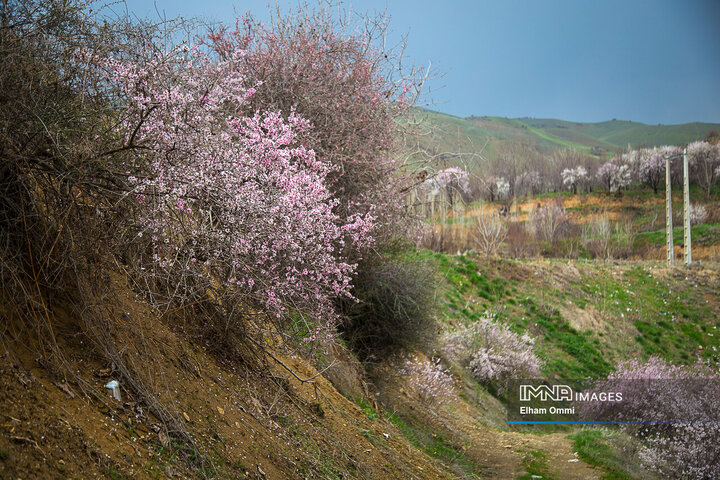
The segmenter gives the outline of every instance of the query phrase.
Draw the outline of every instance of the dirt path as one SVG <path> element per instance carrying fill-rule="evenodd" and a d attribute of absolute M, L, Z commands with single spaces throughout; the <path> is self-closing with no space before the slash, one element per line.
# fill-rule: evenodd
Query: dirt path
<path fill-rule="evenodd" d="M 515 480 L 527 472 L 525 465 L 526 459 L 534 452 L 541 454 L 547 474 L 542 476 L 556 480 L 599 480 L 602 472 L 578 459 L 573 448 L 572 441 L 567 438 L 570 432 L 546 433 L 532 433 L 509 431 L 483 423 L 479 419 L 485 417 L 478 408 L 478 404 L 462 400 L 454 405 L 455 409 L 442 419 L 446 426 L 457 438 L 461 438 L 466 446 L 464 452 L 477 467 L 477 472 L 483 480 Z M 486 399 L 485 405 L 489 410 L 494 408 Z M 504 424 L 504 420 L 496 419 L 496 425 Z"/>
<path fill-rule="evenodd" d="M 574 454 L 571 441 L 567 437 L 567 433 L 536 434 L 513 432 L 501 432 L 490 428 L 474 427 L 471 431 L 467 431 L 473 439 L 473 447 L 469 453 L 476 459 L 483 479 L 509 480 L 518 478 L 526 472 L 522 462 L 530 452 L 543 452 L 547 457 L 547 467 L 552 477 L 557 480 L 600 479 L 600 472 L 583 462 L 578 460 Z"/>

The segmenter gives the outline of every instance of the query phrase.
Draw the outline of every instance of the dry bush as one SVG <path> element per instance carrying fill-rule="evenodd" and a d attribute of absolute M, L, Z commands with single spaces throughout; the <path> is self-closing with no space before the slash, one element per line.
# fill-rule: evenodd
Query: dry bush
<path fill-rule="evenodd" d="M 566 211 L 562 206 L 561 201 L 543 206 L 533 212 L 531 221 L 536 237 L 540 240 L 552 244 L 558 241 L 567 234 L 570 225 Z"/>
<path fill-rule="evenodd" d="M 706 223 L 720 223 L 720 208 L 715 207 L 717 208 L 707 208 L 708 213 L 706 221 Z"/>
<path fill-rule="evenodd" d="M 477 216 L 477 221 L 474 227 L 473 235 L 479 252 L 489 256 L 497 255 L 508 234 L 508 221 L 498 215 L 481 215 Z"/>
<path fill-rule="evenodd" d="M 582 243 L 587 250 L 591 257 L 606 259 L 612 258 L 612 238 L 613 228 L 607 216 L 603 216 L 598 220 L 590 224 L 582 226 Z"/>
<path fill-rule="evenodd" d="M 456 399 L 453 378 L 449 370 L 443 367 L 439 359 L 431 359 L 433 360 L 422 359 L 414 355 L 408 358 L 400 369 L 398 373 L 403 376 L 406 381 L 407 388 L 415 392 L 424 404 L 429 405 L 440 406 Z"/>
<path fill-rule="evenodd" d="M 693 226 L 702 224 L 706 222 L 709 216 L 707 210 L 705 206 L 700 204 L 692 203 L 689 208 L 690 224 Z"/>
<path fill-rule="evenodd" d="M 421 259 L 398 255 L 394 257 L 376 257 L 362 261 L 359 266 L 353 294 L 358 300 L 345 302 L 342 308 L 345 319 L 340 326 L 342 334 L 350 349 L 357 353 L 363 361 L 377 360 L 401 349 L 418 343 L 433 332 L 436 281 L 436 273 L 431 264 Z"/>
<path fill-rule="evenodd" d="M 509 255 L 514 258 L 524 258 L 537 256 L 539 248 L 532 233 L 525 223 L 511 221 L 508 225 L 506 240 Z"/>
<path fill-rule="evenodd" d="M 37 354 L 38 361 L 51 375 L 72 378 L 88 396 L 95 396 L 95 389 L 80 377 L 61 347 L 68 329 L 58 329 L 55 320 L 57 311 L 68 311 L 73 335 L 86 340 L 87 352 L 112 365 L 123 384 L 164 424 L 168 432 L 181 439 L 188 459 L 196 445 L 175 414 L 155 398 L 155 389 L 143 374 L 147 365 L 124 354 L 115 287 L 109 275 L 140 246 L 128 235 L 135 211 L 128 196 L 127 165 L 132 164 L 122 131 L 115 130 L 122 113 L 95 66 L 82 61 L 78 53 L 82 49 L 95 55 L 134 57 L 147 53 L 152 44 L 153 28 L 89 11 L 89 5 L 81 1 L 49 2 L 29 0 L 4 2 L 0 30 L 0 84 L 4 86 L 0 106 L 0 280 L 4 294 L 3 320 L 9 327 L 0 334 L 0 340 L 9 348 L 20 342 Z M 204 457 L 194 464 L 199 469 L 204 468 Z"/>

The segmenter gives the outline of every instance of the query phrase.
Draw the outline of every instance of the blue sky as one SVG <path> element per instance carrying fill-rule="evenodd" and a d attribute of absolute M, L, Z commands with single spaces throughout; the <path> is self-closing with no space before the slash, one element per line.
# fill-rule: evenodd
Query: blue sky
<path fill-rule="evenodd" d="M 486 115 L 509 117 L 548 117 L 576 121 L 602 121 L 614 118 L 654 124 L 672 124 L 699 121 L 720 123 L 720 0 L 434 0 L 366 0 L 352 2 L 353 9 L 360 11 L 388 11 L 394 36 L 409 34 L 407 55 L 418 64 L 433 63 L 445 76 L 433 82 L 430 108 L 457 116 Z M 156 8 L 167 16 L 200 17 L 234 23 L 235 13 L 250 11 L 259 19 L 267 18 L 267 0 L 238 1 L 214 0 L 156 0 L 155 5 L 150 1 L 127 0 L 128 9 L 139 16 L 157 19 Z M 297 0 L 280 0 L 281 9 L 296 4 Z"/>

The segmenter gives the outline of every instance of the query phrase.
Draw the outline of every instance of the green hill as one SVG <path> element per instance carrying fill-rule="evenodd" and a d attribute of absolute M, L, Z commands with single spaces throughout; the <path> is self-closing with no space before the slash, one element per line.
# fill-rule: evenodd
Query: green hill
<path fill-rule="evenodd" d="M 548 133 L 564 138 L 572 139 L 580 143 L 587 143 L 582 141 L 583 137 L 587 139 L 623 148 L 629 145 L 633 147 L 646 146 L 656 146 L 668 144 L 683 144 L 704 138 L 710 130 L 720 130 L 720 124 L 702 123 L 697 122 L 678 125 L 649 125 L 637 122 L 616 120 L 596 123 L 585 123 L 573 122 L 551 119 L 540 119 L 523 118 L 517 119 L 525 124 Z"/>
<path fill-rule="evenodd" d="M 498 150 L 520 146 L 547 152 L 557 148 L 569 148 L 598 156 L 610 156 L 623 148 L 672 144 L 683 144 L 704 138 L 710 130 L 720 131 L 720 124 L 704 123 L 691 123 L 679 125 L 651 125 L 630 121 L 616 120 L 594 123 L 575 122 L 553 119 L 519 118 L 509 118 L 486 116 L 475 116 L 463 118 L 428 110 L 419 109 L 412 115 L 419 128 L 418 134 L 410 139 L 412 146 L 443 159 L 451 159 L 460 154 L 479 154 L 485 159 L 495 159 Z"/>

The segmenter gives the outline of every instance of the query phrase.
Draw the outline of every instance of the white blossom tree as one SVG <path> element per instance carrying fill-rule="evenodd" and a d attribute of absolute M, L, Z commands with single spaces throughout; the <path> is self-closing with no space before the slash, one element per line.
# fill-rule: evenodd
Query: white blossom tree
<path fill-rule="evenodd" d="M 588 174 L 586 169 L 582 166 L 578 166 L 574 168 L 567 168 L 563 170 L 561 174 L 562 178 L 563 184 L 564 185 L 572 190 L 573 194 L 577 194 L 577 187 L 585 183 L 588 178 Z"/>
<path fill-rule="evenodd" d="M 709 198 L 711 189 L 717 178 L 720 171 L 720 144 L 716 143 L 714 144 L 704 141 L 697 141 L 689 144 L 687 148 L 689 157 L 690 166 L 696 180 Z"/>

